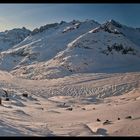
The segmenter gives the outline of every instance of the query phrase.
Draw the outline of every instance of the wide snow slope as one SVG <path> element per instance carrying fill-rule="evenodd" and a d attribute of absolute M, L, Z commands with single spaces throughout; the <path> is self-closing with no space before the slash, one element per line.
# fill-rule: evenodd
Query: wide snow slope
<path fill-rule="evenodd" d="M 0 51 L 4 51 L 7 50 L 17 44 L 24 40 L 31 32 L 31 31 L 23 27 L 22 29 L 18 28 L 12 29 L 13 30 L 8 30 L 4 32 L 0 32 Z"/>
<path fill-rule="evenodd" d="M 48 61 L 23 67 L 22 67 L 12 72 L 14 74 L 21 77 L 26 78 L 36 79 L 55 78 L 59 78 L 76 73 L 107 73 L 136 71 L 140 71 L 140 47 L 138 46 L 128 38 L 125 35 L 115 28 L 113 24 L 108 27 L 108 21 L 107 23 L 100 26 L 91 30 L 88 32 L 80 36 L 76 39 L 67 45 L 67 48 L 62 51 L 59 52 L 55 57 Z"/>
<path fill-rule="evenodd" d="M 34 63 L 45 61 L 46 61 L 52 58 L 59 52 L 65 49 L 68 43 L 69 43 L 75 39 L 79 36 L 96 27 L 100 24 L 92 20 L 87 20 L 82 22 L 73 20 L 75 21 L 69 22 L 71 23 L 61 22 L 63 23 L 53 25 L 53 26 L 38 32 L 29 36 L 23 41 L 17 45 L 7 51 L 3 52 L 2 53 L 2 59 L 0 67 L 2 69 L 10 70 L 15 67 L 17 66 L 28 65 Z"/>
<path fill-rule="evenodd" d="M 6 72 L 0 72 L 1 79 L 0 84 L 0 88 L 5 88 L 10 90 L 14 89 L 20 92 L 25 93 L 27 92 L 37 96 L 39 96 L 47 98 L 55 96 L 72 96 L 79 97 L 92 96 L 96 99 L 97 98 L 103 98 L 112 96 L 116 95 L 120 95 L 128 92 L 138 88 L 140 87 L 140 76 L 139 72 L 119 73 L 105 74 L 107 73 L 96 73 L 78 74 L 74 74 L 70 76 L 66 76 L 63 78 L 52 79 L 46 80 L 30 80 L 18 78 L 12 76 Z"/>
<path fill-rule="evenodd" d="M 30 80 L 17 78 L 5 72 L 0 71 L 0 96 L 2 99 L 2 105 L 0 105 L 0 113 L 1 111 L 0 120 L 0 136 L 94 136 L 115 135 L 122 136 L 140 136 L 139 118 L 140 120 L 140 108 L 139 110 L 140 102 L 140 72 L 125 73 L 107 74 L 102 73 L 94 74 L 77 74 L 56 79 L 46 80 Z M 5 93 L 3 89 L 8 92 L 9 101 L 5 101 Z M 103 125 L 105 120 L 109 120 L 112 122 L 107 125 Z M 22 94 L 24 93 L 28 94 L 28 97 L 23 97 Z M 132 116 L 132 119 L 126 119 L 127 116 Z M 98 117 L 102 121 L 96 122 Z M 69 110 L 70 107 L 73 110 Z"/>

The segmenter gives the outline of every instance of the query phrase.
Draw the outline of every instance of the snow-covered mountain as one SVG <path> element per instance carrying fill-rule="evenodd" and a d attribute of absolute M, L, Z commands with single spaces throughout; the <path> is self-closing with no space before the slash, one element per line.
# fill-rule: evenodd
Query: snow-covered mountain
<path fill-rule="evenodd" d="M 113 20 L 108 21 L 105 23 L 100 25 L 100 24 L 92 20 L 87 20 L 83 22 L 74 20 L 68 23 L 64 22 L 46 25 L 34 30 L 31 35 L 26 38 L 21 42 L 10 49 L 1 53 L 1 61 L 0 68 L 11 71 L 11 73 L 17 76 L 25 78 L 36 79 L 55 78 L 59 78 L 70 75 L 76 73 L 82 73 L 91 72 L 95 73 L 100 72 L 117 72 L 140 71 L 140 32 L 137 28 L 128 27 L 117 22 Z"/>
<path fill-rule="evenodd" d="M 114 20 L 110 20 L 108 21 L 104 24 L 101 26 L 105 27 L 104 26 L 111 30 L 112 29 L 114 29 L 120 32 L 121 33 L 134 43 L 138 45 L 140 45 L 140 30 L 137 28 L 129 27 L 125 25 L 123 25 L 118 22 Z"/>
<path fill-rule="evenodd" d="M 92 20 L 87 20 L 82 22 L 74 20 L 70 22 L 69 23 L 63 22 L 59 23 L 61 24 L 56 23 L 43 26 L 39 29 L 35 29 L 31 34 L 30 36 L 29 36 L 17 45 L 7 51 L 3 51 L 1 54 L 1 63 L 0 68 L 3 69 L 10 70 L 16 67 L 17 66 L 22 67 L 20 66 L 32 64 L 34 63 L 43 62 L 53 58 L 57 53 L 65 49 L 66 48 L 68 43 L 69 43 L 81 35 L 98 26 L 100 24 Z"/>
<path fill-rule="evenodd" d="M 22 28 L 16 28 L 11 30 L 7 30 L 3 32 L 0 32 L 0 51 L 5 51 L 17 44 L 24 40 L 24 39 L 32 32 L 24 27 Z"/>

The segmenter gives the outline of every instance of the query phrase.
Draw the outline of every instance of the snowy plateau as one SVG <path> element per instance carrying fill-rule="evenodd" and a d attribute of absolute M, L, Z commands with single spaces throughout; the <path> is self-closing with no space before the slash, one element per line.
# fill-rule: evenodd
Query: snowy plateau
<path fill-rule="evenodd" d="M 93 20 L 84 20 L 86 21 L 75 20 L 68 22 L 62 21 L 58 23 L 47 24 L 31 31 L 25 28 L 17 28 L 0 32 L 0 117 L 0 136 L 46 136 L 50 137 L 59 136 L 116 136 L 140 136 L 140 51 L 140 29 L 126 26 L 112 19 L 101 24 Z"/>

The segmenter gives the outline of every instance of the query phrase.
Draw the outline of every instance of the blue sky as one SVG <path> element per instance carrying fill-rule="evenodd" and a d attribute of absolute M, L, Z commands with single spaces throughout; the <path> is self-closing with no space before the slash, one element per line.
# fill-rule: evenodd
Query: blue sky
<path fill-rule="evenodd" d="M 89 19 L 93 19 L 101 23 L 105 22 L 106 20 L 113 19 L 118 21 L 129 26 L 138 27 L 140 27 L 140 4 L 40 4 L 36 3 L 38 4 L 0 4 L 0 31 L 3 31 L 7 29 L 17 28 L 25 26 L 27 28 L 31 29 L 31 30 L 37 27 L 39 27 L 48 23 L 56 22 L 60 22 L 62 20 L 66 21 L 70 21 L 74 19 L 82 20 Z"/>

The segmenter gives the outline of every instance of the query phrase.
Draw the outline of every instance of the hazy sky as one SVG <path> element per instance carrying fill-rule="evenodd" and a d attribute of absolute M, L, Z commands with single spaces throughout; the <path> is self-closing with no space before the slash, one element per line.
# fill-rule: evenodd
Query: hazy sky
<path fill-rule="evenodd" d="M 39 27 L 48 23 L 56 22 L 60 22 L 62 20 L 66 21 L 70 21 L 74 19 L 82 20 L 89 19 L 93 19 L 101 23 L 105 22 L 105 21 L 110 19 L 114 19 L 120 22 L 129 26 L 138 27 L 140 27 L 140 4 L 41 4 L 35 3 L 37 4 L 0 4 L 0 31 L 5 31 L 3 30 L 21 27 L 25 26 L 27 28 L 31 29 L 31 30 L 37 27 Z"/>

